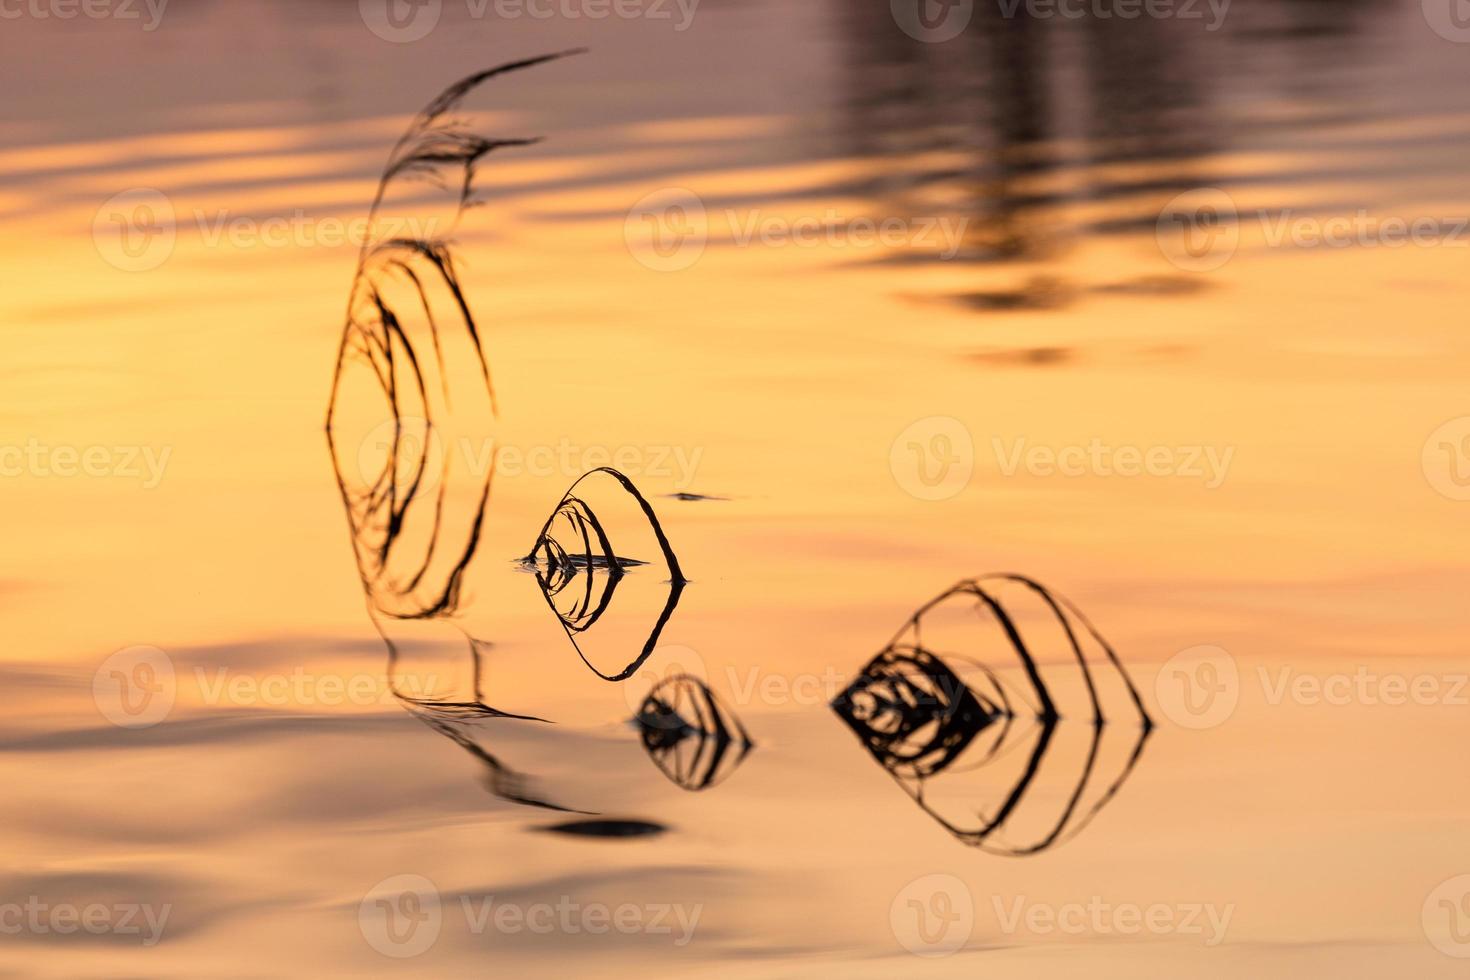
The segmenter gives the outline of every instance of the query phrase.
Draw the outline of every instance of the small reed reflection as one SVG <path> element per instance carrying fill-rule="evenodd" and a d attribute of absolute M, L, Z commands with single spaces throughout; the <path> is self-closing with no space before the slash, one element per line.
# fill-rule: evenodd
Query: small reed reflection
<path fill-rule="evenodd" d="M 922 809 L 962 843 L 996 854 L 1018 856 L 1040 853 L 1079 834 L 1118 792 L 1136 766 L 1154 725 L 1120 660 L 1083 615 L 1067 601 L 1024 576 L 1002 575 L 964 581 L 918 610 L 885 650 L 876 656 L 830 705 L 872 756 Z M 1119 712 L 1131 717 L 1125 726 L 1115 727 L 1109 716 Z"/>
<path fill-rule="evenodd" d="M 648 693 L 636 716 L 643 744 L 651 759 L 672 782 L 688 791 L 702 791 L 720 784 L 741 764 L 754 746 L 740 721 L 718 698 L 702 680 L 686 674 L 666 678 Z"/>
<path fill-rule="evenodd" d="M 633 675 L 650 655 L 687 585 L 677 559 L 650 504 L 626 476 L 612 468 L 600 468 L 583 475 L 570 487 L 543 526 L 530 553 L 521 562 L 530 570 L 578 655 L 601 679 L 620 682 Z M 648 559 L 633 558 L 615 549 L 613 536 L 619 539 L 619 548 L 642 548 Z M 627 653 L 637 651 L 630 661 Z"/>

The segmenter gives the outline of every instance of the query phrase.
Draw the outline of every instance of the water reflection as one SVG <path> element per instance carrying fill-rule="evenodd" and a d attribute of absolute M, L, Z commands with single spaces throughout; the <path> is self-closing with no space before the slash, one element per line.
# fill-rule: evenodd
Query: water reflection
<path fill-rule="evenodd" d="M 745 759 L 754 746 L 738 717 L 725 706 L 703 681 L 686 674 L 680 674 L 666 679 L 651 690 L 640 707 L 635 720 L 640 730 L 643 744 L 651 759 L 672 782 L 686 790 L 699 791 L 711 788 L 726 779 Z"/>
<path fill-rule="evenodd" d="M 388 649 L 388 675 L 399 703 L 427 727 L 458 745 L 482 766 L 485 789 L 508 802 L 566 812 L 593 814 L 552 800 L 532 776 L 509 763 L 491 743 L 517 744 L 529 727 L 550 725 L 549 720 L 505 711 L 487 704 L 482 684 L 490 641 L 463 626 L 465 576 L 481 552 L 494 472 L 493 451 L 478 458 L 445 447 L 493 446 L 497 407 L 482 334 L 456 273 L 456 254 L 448 235 L 474 199 L 475 164 L 491 151 L 535 141 L 482 137 L 456 115 L 464 99 L 487 80 L 559 57 L 549 55 L 473 74 L 444 91 L 413 122 L 391 154 L 369 213 L 370 234 L 360 255 L 333 380 L 327 427 L 329 447 L 371 616 Z M 612 468 L 586 472 L 563 494 L 523 560 L 582 661 L 605 681 L 630 678 L 651 654 L 686 585 L 682 570 L 652 507 L 629 478 Z M 701 789 L 716 784 L 750 748 L 743 729 L 697 682 L 687 679 L 651 692 L 639 716 L 643 747 L 663 772 L 684 788 Z M 406 666 L 424 647 L 417 636 L 401 639 L 404 624 L 432 620 L 452 625 L 466 644 L 470 670 L 447 683 Z M 628 827 L 654 827 L 646 823 L 598 819 L 552 829 L 581 835 L 626 836 Z M 685 746 L 709 746 L 686 764 Z"/>
<path fill-rule="evenodd" d="M 621 681 L 631 676 L 651 654 L 686 585 L 679 563 L 650 504 L 627 477 L 612 468 L 601 468 L 583 475 L 570 487 L 543 526 L 530 553 L 523 559 L 577 652 L 593 671 L 607 681 Z M 648 559 L 630 557 L 640 545 Z M 634 584 L 625 586 L 633 569 L 639 569 Z M 623 553 L 615 550 L 614 537 Z"/>
<path fill-rule="evenodd" d="M 493 453 L 480 471 L 464 453 L 446 453 L 444 445 L 491 443 L 497 408 L 481 332 L 457 277 L 454 249 L 437 229 L 452 228 L 472 200 L 475 165 L 487 152 L 531 140 L 482 138 L 453 116 L 464 97 L 489 78 L 548 60 L 535 59 L 477 74 L 447 89 L 417 118 L 392 153 L 370 212 L 373 234 L 361 252 L 333 383 L 327 434 L 365 594 L 389 653 L 389 671 L 404 709 L 479 761 L 490 793 L 517 804 L 586 814 L 554 799 L 489 746 L 493 739 L 550 722 L 488 705 L 481 684 L 488 640 L 459 626 L 465 572 L 480 553 L 493 476 Z M 1035 582 L 1018 576 L 992 576 L 961 583 L 923 607 L 832 705 L 869 752 L 923 809 L 963 842 L 1002 854 L 1035 854 L 1081 831 L 1131 774 L 1152 726 L 1147 711 L 1115 653 L 1076 609 Z M 633 676 L 652 653 L 685 588 L 686 578 L 653 508 L 631 480 L 615 469 L 601 467 L 578 478 L 554 506 L 522 561 L 579 657 L 600 679 L 619 683 Z M 709 789 L 726 779 L 750 753 L 751 740 L 740 722 L 702 681 L 682 673 L 652 688 L 635 717 L 643 749 L 667 779 L 687 790 Z M 466 641 L 473 672 L 468 685 L 446 691 L 397 690 L 400 646 L 390 624 L 426 620 L 451 622 Z M 999 154 L 993 164 L 1017 176 L 1046 169 L 1037 129 L 1022 105 L 999 128 L 1023 152 Z M 1121 749 L 1107 735 L 1120 708 L 1136 717 L 1137 731 Z M 1019 255 L 1014 235 L 990 253 Z M 1063 725 L 1083 712 L 1089 723 Z"/>
<path fill-rule="evenodd" d="M 525 139 L 490 139 L 474 132 L 457 116 L 464 99 L 487 80 L 549 60 L 543 58 L 501 66 L 465 78 L 438 95 L 412 122 L 390 154 L 369 211 L 369 231 L 360 251 L 334 373 L 326 426 L 328 444 L 370 616 L 388 650 L 387 674 L 400 703 L 426 725 L 463 747 L 485 765 L 487 788 L 508 800 L 552 806 L 523 788 L 523 779 L 480 743 L 486 720 L 524 718 L 488 706 L 482 696 L 483 643 L 462 631 L 471 667 L 468 682 L 426 683 L 407 665 L 413 643 L 397 637 L 401 622 L 447 619 L 459 610 L 465 573 L 479 549 L 494 471 L 493 454 L 479 473 L 462 454 L 444 452 L 452 434 L 489 444 L 497 413 L 488 360 L 472 308 L 459 283 L 450 235 L 473 198 L 475 164 L 494 149 L 531 142 Z"/>
<path fill-rule="evenodd" d="M 1280 120 L 1242 118 L 1238 90 L 1266 78 L 1269 97 L 1343 102 L 1364 80 L 1342 70 L 1357 58 L 1342 45 L 1371 38 L 1376 15 L 1393 9 L 1388 0 L 1300 0 L 1216 9 L 1202 2 L 1187 16 L 1107 16 L 1082 3 L 1035 17 L 1022 0 L 1009 17 L 1006 4 L 976 4 L 964 30 L 943 44 L 920 40 L 898 28 L 886 4 L 833 4 L 844 56 L 838 138 L 844 155 L 867 162 L 861 190 L 876 213 L 916 221 L 931 217 L 966 221 L 963 247 L 952 260 L 919 248 L 892 254 L 881 261 L 897 264 L 963 263 L 973 266 L 972 285 L 948 292 L 945 300 L 981 313 L 1055 310 L 1117 283 L 1081 282 L 1058 262 L 1082 239 L 1151 232 L 1164 203 L 1184 190 L 1304 176 L 1245 173 L 1220 165 L 1227 151 Z M 1127 286 L 1140 295 L 1166 295 L 1176 271 L 1163 264 Z M 1326 120 L 1304 117 L 1302 127 Z"/>
<path fill-rule="evenodd" d="M 534 777 L 513 767 L 491 749 L 495 735 L 504 734 L 503 725 L 528 722 L 547 724 L 544 719 L 509 714 L 490 707 L 479 698 L 477 688 L 474 700 L 456 702 L 418 699 L 397 694 L 398 701 L 407 711 L 433 731 L 447 738 L 471 755 L 482 767 L 482 784 L 489 793 L 508 802 L 570 813 L 592 813 L 552 802 Z M 478 678 L 480 654 L 478 648 L 475 652 L 476 674 Z"/>
<path fill-rule="evenodd" d="M 832 707 L 873 757 L 930 817 L 963 843 L 997 854 L 1019 856 L 1039 853 L 1079 834 L 1117 793 L 1135 768 L 1154 725 L 1118 656 L 1076 608 L 1035 581 L 1002 574 L 962 582 L 919 609 L 899 633 L 832 702 Z M 1129 720 L 1115 727 L 1119 714 Z"/>
<path fill-rule="evenodd" d="M 1083 191 L 1075 185 L 1085 167 L 1102 163 L 1196 159 L 1219 148 L 1219 126 L 1206 110 L 1207 94 L 1192 63 L 1191 25 L 1156 19 L 1119 20 L 1006 17 L 998 6 L 977 4 L 967 30 L 941 45 L 917 40 L 894 28 L 885 8 L 865 5 L 842 7 L 850 69 L 845 78 L 844 135 L 849 153 L 874 162 L 870 193 L 885 215 L 955 214 L 969 219 L 962 261 L 990 263 L 1051 259 L 1075 230 L 1064 226 L 1058 207 L 1085 195 L 1115 195 L 1139 189 L 1129 184 L 1103 184 Z M 1001 308 L 1060 305 L 1070 298 L 1056 280 L 1046 278 L 1006 298 L 983 293 L 964 297 L 978 307 Z"/>
<path fill-rule="evenodd" d="M 400 640 L 398 623 L 451 619 L 460 612 L 465 573 L 479 552 L 494 473 L 493 452 L 478 460 L 444 450 L 449 444 L 492 446 L 497 408 L 481 331 L 456 273 L 457 255 L 449 236 L 474 198 L 475 165 L 490 151 L 535 142 L 527 138 L 493 139 L 475 132 L 458 114 L 466 97 L 490 79 L 552 60 L 556 55 L 506 64 L 465 78 L 438 95 L 413 121 L 391 153 L 369 211 L 369 232 L 359 256 L 333 380 L 325 432 L 370 613 L 389 652 L 387 671 L 396 698 L 410 714 L 469 753 L 482 767 L 486 790 L 509 802 L 567 812 L 585 812 L 551 801 L 530 776 L 509 764 L 489 744 L 515 726 L 550 724 L 544 719 L 502 711 L 486 703 L 482 687 L 488 640 L 472 636 L 456 623 L 468 650 L 469 677 L 428 687 L 403 662 L 417 648 L 417 639 Z"/>
<path fill-rule="evenodd" d="M 456 115 L 466 97 L 489 79 L 552 60 L 550 56 L 500 66 L 465 78 L 440 94 L 415 118 L 390 155 L 369 212 L 368 228 L 351 291 L 331 392 L 326 433 L 364 588 L 374 610 L 395 619 L 423 619 L 449 615 L 458 609 L 463 576 L 478 547 L 494 474 L 494 453 L 482 460 L 444 449 L 451 445 L 492 446 L 496 404 L 480 329 L 455 273 L 456 255 L 449 236 L 474 198 L 475 166 L 488 152 L 535 142 L 528 138 L 492 139 L 476 133 Z"/>

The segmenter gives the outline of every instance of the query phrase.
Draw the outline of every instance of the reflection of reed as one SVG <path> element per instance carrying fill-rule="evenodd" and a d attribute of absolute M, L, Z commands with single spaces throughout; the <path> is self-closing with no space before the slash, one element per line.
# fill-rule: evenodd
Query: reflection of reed
<path fill-rule="evenodd" d="M 686 673 L 665 679 L 648 693 L 635 718 L 646 750 L 657 766 L 672 782 L 686 790 L 699 791 L 718 785 L 737 768 L 753 747 L 745 729 L 733 712 L 726 708 L 704 682 Z"/>
<path fill-rule="evenodd" d="M 530 776 L 513 768 L 485 747 L 484 743 L 492 734 L 492 727 L 498 723 L 533 722 L 545 723 L 544 719 L 506 713 L 486 705 L 480 698 L 479 681 L 481 651 L 477 645 L 473 651 L 475 662 L 475 691 L 473 700 L 453 702 L 418 699 L 395 693 L 401 705 L 412 715 L 434 731 L 460 746 L 483 766 L 483 784 L 490 793 L 508 802 L 565 812 L 590 813 L 553 803 L 546 799 Z"/>
<path fill-rule="evenodd" d="M 1041 852 L 1080 833 L 1132 774 L 1153 724 L 1117 654 L 1073 605 L 1030 579 L 1005 574 L 964 581 L 919 609 L 894 639 L 831 704 L 871 754 L 920 807 L 962 842 L 1001 855 L 1027 855 Z M 1082 686 L 1091 717 L 1084 727 L 1082 756 L 1061 746 L 1065 732 L 1055 676 L 1060 669 L 1064 687 Z M 1111 701 L 1135 713 L 1138 730 L 1123 755 L 1104 751 Z M 1018 669 L 1025 684 L 1003 679 L 1003 671 Z M 1108 767 L 1115 773 L 1099 790 L 1097 780 Z M 1016 591 L 1019 597 L 999 595 L 1004 588 Z"/>
<path fill-rule="evenodd" d="M 449 432 L 468 432 L 478 445 L 490 445 L 496 405 L 481 331 L 457 277 L 455 251 L 446 236 L 473 200 L 476 164 L 498 148 L 528 145 L 534 139 L 486 139 L 455 117 L 465 97 L 489 79 L 560 57 L 554 55 L 512 63 L 469 76 L 444 91 L 417 116 L 390 155 L 369 212 L 369 235 L 361 250 L 336 366 L 326 427 L 328 442 L 370 611 L 389 652 L 388 674 L 401 704 L 419 720 L 465 749 L 485 767 L 487 788 L 501 799 L 560 810 L 531 787 L 531 781 L 485 748 L 482 739 L 497 726 L 544 721 L 491 708 L 483 699 L 481 680 L 485 641 L 465 635 L 473 662 L 472 690 L 409 696 L 396 686 L 405 650 L 385 626 L 388 621 L 445 619 L 460 611 L 462 581 L 478 550 L 491 491 L 493 454 L 484 473 L 475 473 L 443 449 Z M 650 504 L 625 476 L 607 468 L 586 474 L 569 489 L 540 533 L 527 561 L 578 653 L 592 666 L 583 646 L 590 631 L 607 623 L 618 586 L 636 561 L 614 552 L 607 502 L 583 499 L 589 490 L 611 488 L 636 506 L 635 519 L 652 533 L 668 576 L 656 620 L 626 667 L 599 675 L 614 681 L 631 675 L 651 651 L 686 582 Z M 436 203 L 447 217 L 421 219 L 420 212 Z"/>
<path fill-rule="evenodd" d="M 476 165 L 497 148 L 528 145 L 534 139 L 490 139 L 476 133 L 455 116 L 465 97 L 489 79 L 551 60 L 553 55 L 503 65 L 469 76 L 442 92 L 414 120 L 391 153 L 369 211 L 369 233 L 361 249 L 340 344 L 327 419 L 327 435 L 364 588 L 376 611 L 400 619 L 432 618 L 456 611 L 463 575 L 478 546 L 493 473 L 462 474 L 443 451 L 443 437 L 452 424 L 474 429 L 481 438 L 497 413 L 481 333 L 455 272 L 455 251 L 446 236 L 473 200 Z M 352 422 L 361 415 L 380 424 L 352 430 Z M 365 466 L 365 443 L 374 440 L 378 451 Z"/>
<path fill-rule="evenodd" d="M 454 247 L 446 237 L 473 199 L 476 164 L 494 149 L 531 144 L 531 139 L 490 139 L 476 133 L 455 116 L 465 97 L 489 79 L 551 60 L 554 55 L 502 65 L 467 77 L 442 92 L 414 120 L 391 153 L 369 211 L 369 234 L 360 253 L 334 375 L 326 428 L 333 464 L 349 523 L 361 581 L 389 655 L 388 673 L 396 698 L 410 714 L 469 753 L 483 767 L 485 787 L 497 797 L 518 804 L 583 814 L 547 800 L 528 775 L 511 767 L 484 745 L 498 726 L 546 723 L 543 719 L 501 711 L 484 703 L 482 688 L 484 642 L 466 636 L 472 663 L 470 690 L 432 695 L 398 689 L 400 648 L 380 620 L 426 620 L 449 616 L 459 609 L 462 578 L 480 546 L 493 473 L 493 456 L 484 474 L 462 472 L 444 452 L 443 439 L 450 429 L 464 429 L 486 444 L 497 411 L 481 332 L 457 277 Z M 436 201 L 448 218 L 421 217 Z M 379 451 L 364 466 L 364 449 Z"/>
<path fill-rule="evenodd" d="M 677 605 L 686 583 L 675 554 L 650 504 L 627 477 L 612 468 L 600 468 L 584 474 L 567 491 L 542 528 L 524 564 L 534 572 L 539 587 L 579 655 L 592 670 L 605 680 L 620 681 L 632 676 L 652 652 L 663 629 Z M 625 663 L 628 648 L 615 644 L 605 670 L 597 661 L 602 660 L 585 647 L 595 628 L 605 624 L 617 590 L 631 569 L 651 562 L 617 554 L 608 522 L 599 515 L 599 506 L 605 509 L 620 502 L 636 505 L 636 509 L 619 508 L 628 515 L 620 527 L 628 534 L 651 531 L 666 578 L 662 601 L 654 606 L 654 620 L 646 632 L 635 626 L 636 653 Z M 600 490 L 602 498 L 596 505 L 588 500 L 592 490 Z M 629 615 L 636 618 L 642 610 L 634 610 Z"/>
<path fill-rule="evenodd" d="M 864 724 L 853 727 L 866 747 L 893 773 L 921 778 L 943 771 L 970 743 L 979 732 L 999 718 L 1009 719 L 1011 715 L 1008 701 L 995 702 L 968 687 L 941 659 L 921 649 L 898 650 L 890 648 L 871 661 L 858 681 L 849 687 L 838 706 L 849 723 L 859 720 Z"/>

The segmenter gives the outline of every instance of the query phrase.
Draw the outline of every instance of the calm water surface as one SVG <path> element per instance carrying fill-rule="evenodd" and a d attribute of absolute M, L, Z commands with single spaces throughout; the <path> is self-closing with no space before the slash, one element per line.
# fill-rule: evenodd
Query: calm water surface
<path fill-rule="evenodd" d="M 1470 150 L 1470 49 L 1435 35 L 1417 2 L 1239 2 L 1214 32 L 1203 21 L 1004 18 L 983 3 L 957 39 L 925 44 L 898 30 L 887 4 L 707 2 L 692 20 L 474 19 L 455 3 L 426 40 L 393 45 L 370 34 L 352 3 L 178 3 L 151 32 L 121 21 L 7 20 L 0 148 L 6 446 L 107 448 L 108 476 L 66 478 L 35 464 L 9 475 L 1 592 L 7 623 L 0 903 L 166 913 L 159 934 L 7 927 L 0 960 L 13 975 L 249 976 L 562 970 L 614 976 L 715 969 L 722 976 L 1460 976 L 1470 915 L 1451 879 L 1468 873 L 1463 531 L 1453 439 L 1430 434 L 1467 411 L 1465 161 Z M 490 64 L 581 45 L 590 52 L 495 80 L 475 94 L 476 130 L 545 142 L 495 151 L 477 167 L 486 202 L 459 219 L 455 258 L 493 380 L 500 465 L 452 611 L 409 620 L 368 601 L 340 485 L 367 482 L 383 466 L 368 423 L 332 454 L 322 428 L 358 252 L 330 233 L 365 216 L 392 145 L 435 92 Z M 897 778 L 829 705 L 931 598 L 989 572 L 1023 572 L 1076 603 L 1120 657 L 1156 726 L 1147 739 L 1119 675 L 1089 647 L 1109 722 L 1098 735 L 1075 662 L 1035 594 L 1015 596 L 1065 720 L 1014 731 L 983 766 L 999 715 L 962 733 L 960 761 L 927 781 Z M 575 478 L 603 464 L 629 473 L 678 558 L 674 574 L 630 497 L 605 484 L 583 494 L 635 566 L 594 631 L 522 563 Z M 107 236 L 109 198 L 157 191 L 178 222 L 167 260 L 143 271 Z M 1311 248 L 1279 239 L 1281 214 L 1303 222 L 1433 218 L 1438 243 Z M 1028 691 L 1026 669 L 997 630 L 952 622 L 944 643 L 965 683 Z M 1233 209 L 1190 254 L 1158 222 L 1183 193 Z M 1167 451 L 1154 475 L 1048 466 L 1052 454 L 1093 448 Z M 447 482 L 440 540 L 464 535 L 484 481 Z M 651 701 L 702 724 L 639 730 L 656 682 L 683 672 L 703 681 Z M 993 818 L 1031 766 L 1026 814 L 980 842 L 963 831 Z M 630 928 L 538 924 L 562 906 L 627 913 Z M 852 229 L 901 218 L 903 241 L 853 240 Z M 1028 856 L 1015 856 L 1072 806 L 1066 832 Z M 641 650 L 678 591 L 640 670 L 609 683 Z M 432 188 L 395 214 L 436 215 Z"/>

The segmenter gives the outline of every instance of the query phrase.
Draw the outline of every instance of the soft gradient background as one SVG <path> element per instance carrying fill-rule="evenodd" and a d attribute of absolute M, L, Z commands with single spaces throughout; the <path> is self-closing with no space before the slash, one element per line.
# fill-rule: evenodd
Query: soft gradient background
<path fill-rule="evenodd" d="M 160 22 L 19 17 L 0 20 L 0 207 L 4 390 L 0 444 L 167 452 L 162 478 L 7 472 L 0 596 L 5 612 L 1 903 L 148 903 L 173 909 L 161 941 L 20 931 L 0 941 L 0 966 L 13 975 L 259 976 L 562 970 L 618 976 L 701 969 L 723 976 L 1286 977 L 1462 976 L 1464 964 L 1430 943 L 1445 913 L 1430 893 L 1470 868 L 1466 839 L 1465 528 L 1453 446 L 1470 431 L 1464 310 L 1470 239 L 1343 248 L 1278 246 L 1254 213 L 1454 219 L 1470 216 L 1470 47 L 1439 35 L 1418 2 L 1237 2 L 1216 32 L 1203 21 L 1005 18 L 983 2 L 959 38 L 928 44 L 901 32 L 885 2 L 702 2 L 685 31 L 671 19 L 472 17 L 454 0 L 425 39 L 394 44 L 371 33 L 354 2 L 171 2 Z M 493 63 L 581 44 L 592 50 L 487 89 L 479 118 L 491 134 L 547 137 L 481 166 L 488 201 L 460 226 L 464 283 L 484 324 L 507 445 L 579 447 L 569 470 L 497 479 L 488 545 L 507 562 L 469 601 L 477 627 L 494 633 L 496 697 L 557 710 L 557 728 L 496 732 L 495 749 L 576 805 L 669 825 L 667 834 L 617 842 L 537 833 L 553 816 L 487 795 L 474 760 L 383 695 L 384 647 L 367 614 L 321 425 L 356 251 L 309 242 L 310 228 L 362 218 L 391 145 L 415 111 L 452 80 Z M 1122 653 L 1162 724 L 1133 778 L 1082 837 L 1030 860 L 1001 859 L 961 847 L 913 806 L 823 706 L 918 606 L 959 578 L 999 569 L 1026 572 L 1077 601 Z M 631 739 L 625 695 L 589 679 L 531 580 L 510 566 L 588 459 L 587 450 L 681 448 L 694 472 L 639 474 L 692 582 L 663 639 L 698 661 L 759 744 L 726 785 L 690 795 L 665 782 Z M 457 909 L 460 895 L 515 902 L 685 903 L 702 907 L 696 936 L 473 933 Z M 1099 897 L 1114 903 L 1234 906 L 1226 941 L 1208 948 L 1198 935 L 1004 930 L 994 902 L 1060 906 Z M 1224 478 L 1009 472 L 996 445 L 1064 446 L 1110 445 L 1230 451 Z M 416 959 L 384 958 L 363 938 L 358 904 L 379 881 L 406 873 L 431 878 L 446 901 L 441 938 Z M 964 247 L 948 262 L 922 247 L 738 242 L 745 221 L 963 220 Z M 139 644 L 161 648 L 177 668 L 177 703 L 159 725 L 123 730 L 99 712 L 93 677 L 111 654 Z M 895 901 L 914 880 L 954 875 L 975 900 L 968 944 L 950 957 L 917 958 L 900 945 Z M 1179 267 L 1155 226 L 1172 198 L 1220 188 L 1242 215 L 1235 254 L 1211 272 Z M 637 202 L 672 187 L 695 194 L 708 211 L 708 246 L 689 267 L 665 272 L 639 262 Z M 143 188 L 164 194 L 180 225 L 171 254 L 146 272 L 108 263 L 107 201 Z M 1237 709 L 1208 729 L 1183 726 L 1163 664 L 1200 644 L 1221 647 L 1238 667 Z M 958 419 L 971 476 L 947 500 L 921 500 L 899 434 Z M 1287 676 L 1430 678 L 1439 694 L 1424 704 L 1270 696 Z M 199 679 L 307 677 L 308 697 L 212 696 Z M 824 678 L 820 697 L 738 696 L 750 678 Z M 374 698 L 328 704 L 322 678 L 371 678 Z M 269 243 L 248 232 L 269 217 L 309 229 Z M 212 241 L 207 228 L 239 218 L 247 237 Z"/>

